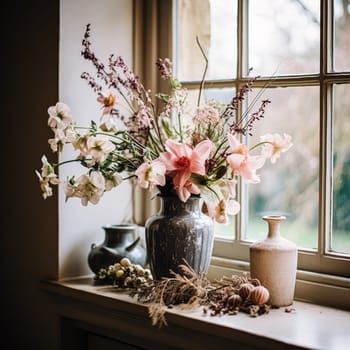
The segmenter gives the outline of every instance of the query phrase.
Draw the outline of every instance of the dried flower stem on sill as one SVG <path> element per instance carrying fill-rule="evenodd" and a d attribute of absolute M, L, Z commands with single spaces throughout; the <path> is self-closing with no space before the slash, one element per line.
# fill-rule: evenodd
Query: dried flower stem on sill
<path fill-rule="evenodd" d="M 255 317 L 269 312 L 270 306 L 267 304 L 268 292 L 266 288 L 262 287 L 260 281 L 256 279 L 252 279 L 246 276 L 238 276 L 224 277 L 213 282 L 209 281 L 205 274 L 197 274 L 186 261 L 181 265 L 179 265 L 180 274 L 172 272 L 173 277 L 165 278 L 154 282 L 149 286 L 139 288 L 131 292 L 130 295 L 136 296 L 138 301 L 148 305 L 149 315 L 152 321 L 152 325 L 157 325 L 160 327 L 168 324 L 165 317 L 166 309 L 178 305 L 185 309 L 190 309 L 203 306 L 203 312 L 207 314 L 209 308 L 211 316 L 221 315 L 225 314 L 234 315 L 241 311 L 250 314 L 250 316 Z M 260 299 L 250 297 L 250 293 L 242 293 L 243 289 L 248 287 L 251 291 L 259 286 L 264 293 L 258 295 Z"/>

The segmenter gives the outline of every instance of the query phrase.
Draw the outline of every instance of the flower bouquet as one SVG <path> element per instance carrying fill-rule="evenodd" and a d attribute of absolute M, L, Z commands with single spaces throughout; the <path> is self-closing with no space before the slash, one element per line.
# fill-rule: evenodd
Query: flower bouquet
<path fill-rule="evenodd" d="M 241 208 L 235 197 L 235 188 L 239 176 L 244 182 L 255 184 L 261 181 L 256 171 L 265 165 L 267 158 L 274 164 L 281 153 L 287 151 L 292 145 L 290 135 L 270 134 L 261 136 L 259 143 L 249 148 L 244 142 L 245 136 L 252 134 L 253 124 L 263 118 L 266 106 L 271 102 L 266 99 L 259 101 L 261 91 L 242 115 L 238 115 L 239 105 L 244 101 L 254 82 L 254 78 L 244 84 L 228 105 L 216 100 L 203 101 L 200 88 L 197 107 L 190 109 L 187 91 L 172 74 L 172 62 L 168 59 L 158 59 L 156 63 L 162 79 L 168 81 L 170 93 L 156 93 L 161 111 L 156 108 L 150 92 L 142 84 L 138 78 L 121 57 L 110 56 L 106 64 L 97 58 L 91 47 L 90 36 L 90 25 L 87 25 L 82 44 L 82 56 L 96 68 L 96 77 L 84 72 L 81 76 L 95 92 L 102 111 L 97 122 L 92 120 L 90 126 L 80 126 L 75 123 L 70 108 L 62 102 L 48 108 L 48 126 L 53 130 L 53 137 L 48 141 L 53 152 L 61 152 L 66 145 L 71 145 L 77 153 L 76 158 L 58 163 L 48 162 L 46 155 L 42 157 L 42 171 L 37 171 L 44 199 L 52 195 L 52 185 L 63 183 L 66 199 L 74 197 L 79 198 L 84 206 L 90 203 L 97 204 L 104 193 L 118 186 L 123 180 L 134 179 L 140 187 L 153 191 L 176 196 L 184 203 L 192 196 L 200 196 L 203 200 L 202 210 L 209 216 L 220 223 L 226 223 L 228 214 L 235 215 Z M 65 180 L 59 180 L 57 168 L 71 162 L 79 162 L 86 171 L 77 177 L 73 175 Z"/>

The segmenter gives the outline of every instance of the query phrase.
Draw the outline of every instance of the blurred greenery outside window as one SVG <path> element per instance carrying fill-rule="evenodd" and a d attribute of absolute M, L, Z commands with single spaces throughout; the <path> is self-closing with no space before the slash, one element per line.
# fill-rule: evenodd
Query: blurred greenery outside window
<path fill-rule="evenodd" d="M 264 119 L 255 124 L 252 138 L 245 141 L 254 143 L 263 133 L 286 132 L 293 137 L 293 147 L 273 165 L 267 164 L 259 172 L 262 182 L 248 186 L 241 183 L 237 187 L 238 199 L 241 204 L 241 212 L 230 219 L 228 225 L 217 225 L 215 254 L 227 258 L 248 260 L 248 249 L 250 242 L 266 237 L 267 225 L 261 218 L 264 214 L 283 214 L 288 218 L 281 226 L 282 235 L 298 244 L 299 250 L 299 269 L 336 274 L 349 277 L 350 237 L 350 143 L 348 139 L 350 132 L 350 0 L 176 0 L 174 4 L 173 59 L 177 77 L 189 91 L 190 98 L 196 99 L 205 65 L 203 57 L 196 43 L 197 36 L 209 59 L 204 98 L 216 98 L 228 103 L 239 88 L 252 76 L 259 76 L 246 102 L 253 98 L 259 89 L 268 84 L 263 96 L 272 102 L 266 110 Z M 321 257 L 326 263 L 310 264 L 310 256 Z"/>

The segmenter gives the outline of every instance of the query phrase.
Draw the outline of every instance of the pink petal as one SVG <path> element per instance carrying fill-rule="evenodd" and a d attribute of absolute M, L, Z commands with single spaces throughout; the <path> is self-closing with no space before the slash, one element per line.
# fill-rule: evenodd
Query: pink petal
<path fill-rule="evenodd" d="M 190 170 L 191 172 L 203 175 L 205 174 L 205 162 L 209 157 L 212 147 L 212 142 L 208 140 L 204 140 L 197 145 L 196 146 L 193 151 L 191 159 Z"/>
<path fill-rule="evenodd" d="M 186 186 L 183 186 L 175 189 L 181 201 L 186 202 L 189 197 L 190 197 L 191 193 L 195 194 L 199 194 L 200 192 L 199 188 L 195 185 L 193 184 L 189 181 L 187 181 L 185 185 Z"/>
<path fill-rule="evenodd" d="M 176 191 L 179 197 L 182 202 L 186 202 L 189 197 L 190 197 L 190 192 L 184 187 L 180 187 L 182 188 L 177 188 Z"/>
<path fill-rule="evenodd" d="M 173 182 L 175 187 L 181 187 L 185 186 L 185 185 L 189 178 L 191 174 L 191 171 L 187 169 L 186 170 L 179 172 L 178 171 L 173 179 Z"/>
<path fill-rule="evenodd" d="M 227 157 L 227 161 L 228 161 L 233 171 L 238 171 L 238 170 L 241 166 L 244 160 L 245 160 L 245 156 L 244 156 L 240 154 L 232 154 Z"/>
<path fill-rule="evenodd" d="M 228 136 L 228 141 L 230 148 L 231 151 L 234 152 L 238 150 L 240 146 L 240 142 L 239 141 L 236 137 L 229 133 L 228 132 L 227 138 Z"/>
<path fill-rule="evenodd" d="M 176 164 L 176 162 L 177 158 L 173 156 L 170 152 L 162 152 L 159 156 L 159 158 L 158 158 L 165 166 L 168 172 L 169 171 L 175 170 L 177 169 Z"/>
<path fill-rule="evenodd" d="M 203 140 L 199 144 L 198 143 L 194 149 L 194 152 L 199 155 L 201 160 L 204 162 L 208 158 L 213 146 L 213 143 L 209 140 Z"/>
<path fill-rule="evenodd" d="M 168 139 L 165 143 L 165 144 L 167 151 L 177 158 L 179 158 L 183 156 L 190 158 L 192 154 L 192 149 L 189 145 L 176 142 L 170 139 Z"/>

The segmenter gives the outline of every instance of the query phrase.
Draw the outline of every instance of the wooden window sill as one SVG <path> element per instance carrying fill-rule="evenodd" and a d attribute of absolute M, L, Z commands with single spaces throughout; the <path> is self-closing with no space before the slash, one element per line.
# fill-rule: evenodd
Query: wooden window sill
<path fill-rule="evenodd" d="M 296 301 L 291 306 L 292 312 L 286 312 L 284 308 L 270 310 L 269 314 L 253 318 L 243 312 L 233 316 L 226 315 L 213 317 L 204 314 L 201 308 L 193 310 L 183 310 L 179 307 L 175 307 L 166 311 L 166 318 L 169 324 L 159 329 L 152 325 L 148 313 L 147 306 L 139 303 L 127 293 L 117 292 L 106 286 L 95 286 L 92 277 L 83 277 L 58 281 L 41 281 L 41 288 L 50 294 L 53 298 L 54 311 L 63 319 L 72 322 L 76 322 L 77 326 L 93 335 L 98 334 L 107 339 L 117 339 L 132 348 L 152 349 L 156 346 L 171 349 L 203 349 L 223 348 L 234 345 L 241 349 L 320 349 L 335 350 L 348 349 L 350 342 L 350 312 L 322 306 Z"/>

